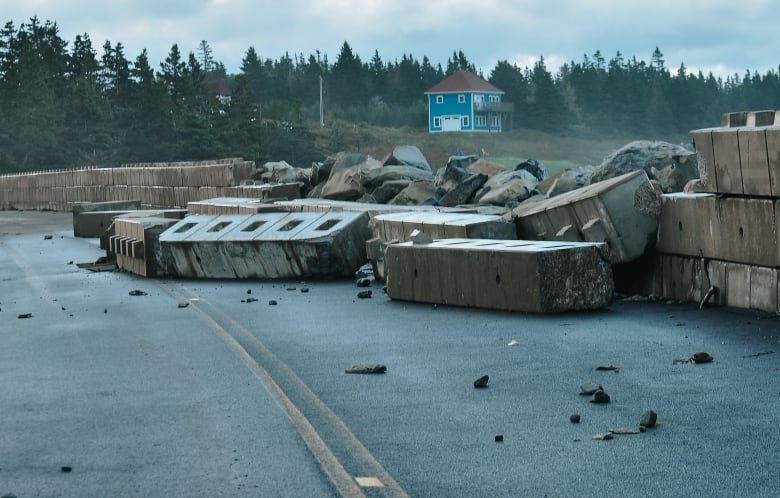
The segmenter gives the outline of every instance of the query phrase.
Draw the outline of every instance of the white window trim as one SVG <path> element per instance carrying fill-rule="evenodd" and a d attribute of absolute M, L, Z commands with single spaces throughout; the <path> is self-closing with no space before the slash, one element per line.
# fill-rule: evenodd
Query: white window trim
<path fill-rule="evenodd" d="M 465 103 L 466 99 L 464 94 L 459 94 L 458 97 L 458 103 Z"/>
<path fill-rule="evenodd" d="M 499 116 L 497 115 L 491 115 L 491 127 L 498 127 L 500 124 Z"/>
<path fill-rule="evenodd" d="M 436 95 L 436 104 L 443 104 L 444 100 L 444 96 L 442 95 Z"/>
<path fill-rule="evenodd" d="M 475 118 L 475 126 L 478 127 L 486 127 L 487 125 L 487 120 L 485 116 L 483 115 L 476 115 Z"/>
<path fill-rule="evenodd" d="M 433 127 L 436 128 L 441 128 L 441 117 L 436 116 L 436 117 L 433 118 Z"/>
<path fill-rule="evenodd" d="M 461 119 L 461 124 L 462 128 L 469 128 L 469 116 L 462 116 Z"/>

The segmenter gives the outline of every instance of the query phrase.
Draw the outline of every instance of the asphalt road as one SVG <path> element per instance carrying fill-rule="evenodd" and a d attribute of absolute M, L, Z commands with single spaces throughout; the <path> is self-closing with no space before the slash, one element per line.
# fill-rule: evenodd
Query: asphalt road
<path fill-rule="evenodd" d="M 305 282 L 150 280 L 119 272 L 92 273 L 75 265 L 102 256 L 95 240 L 73 238 L 70 214 L 0 211 L 0 495 L 36 496 L 471 496 L 780 496 L 780 319 L 751 311 L 713 308 L 702 310 L 691 304 L 616 302 L 606 311 L 545 316 L 394 302 L 375 284 L 372 299 L 358 299 L 354 281 Z M 658 412 L 658 426 L 639 434 L 594 441 L 591 436 L 616 427 L 636 427 L 646 408 Z M 586 380 L 602 384 L 613 401 L 599 406 L 577 393 Z M 343 371 L 355 363 L 387 365 L 386 375 L 351 375 Z M 699 350 L 709 352 L 715 360 L 707 364 L 679 363 Z M 375 477 L 384 488 L 360 487 L 355 477 Z M 483 374 L 491 375 L 488 389 L 474 389 L 472 382 Z M 608 363 L 619 367 L 619 372 L 595 370 Z M 569 422 L 574 413 L 582 416 L 579 425 Z"/>

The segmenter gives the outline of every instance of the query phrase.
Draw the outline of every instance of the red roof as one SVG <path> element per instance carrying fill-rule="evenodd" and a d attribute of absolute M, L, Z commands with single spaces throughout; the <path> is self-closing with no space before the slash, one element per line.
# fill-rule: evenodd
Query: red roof
<path fill-rule="evenodd" d="M 505 93 L 482 78 L 467 70 L 460 70 L 443 80 L 428 90 L 425 94 L 433 93 L 476 92 L 474 91 L 496 93 Z"/>

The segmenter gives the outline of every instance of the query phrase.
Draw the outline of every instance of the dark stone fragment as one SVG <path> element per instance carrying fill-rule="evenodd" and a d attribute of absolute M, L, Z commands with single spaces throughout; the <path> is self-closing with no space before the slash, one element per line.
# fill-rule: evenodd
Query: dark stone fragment
<path fill-rule="evenodd" d="M 371 279 L 367 277 L 365 277 L 357 280 L 357 286 L 360 287 L 369 287 L 371 284 Z"/>
<path fill-rule="evenodd" d="M 30 318 L 33 316 L 32 313 L 24 313 L 18 315 L 18 319 L 25 319 Z"/>
<path fill-rule="evenodd" d="M 572 414 L 570 417 L 570 422 L 575 424 L 580 423 L 581 417 L 579 414 Z"/>
<path fill-rule="evenodd" d="M 296 287 L 287 287 L 286 290 L 289 291 L 295 291 L 296 289 Z"/>
<path fill-rule="evenodd" d="M 45 235 L 44 238 L 46 240 L 51 240 L 53 238 L 52 235 Z"/>
<path fill-rule="evenodd" d="M 247 294 L 251 294 L 252 292 L 251 288 L 250 290 L 249 288 L 246 292 Z"/>
<path fill-rule="evenodd" d="M 129 292 L 130 297 L 131 296 L 146 296 L 147 294 L 146 292 L 139 290 L 133 290 Z"/>
<path fill-rule="evenodd" d="M 178 305 L 179 308 L 184 308 L 188 307 L 190 303 L 187 301 L 181 301 L 183 302 L 179 302 Z"/>
<path fill-rule="evenodd" d="M 387 369 L 386 365 L 377 364 L 373 365 L 361 364 L 354 364 L 356 365 L 351 365 L 345 369 L 345 373 L 360 374 L 382 374 L 386 373 Z"/>
<path fill-rule="evenodd" d="M 692 355 L 691 360 L 695 363 L 707 363 L 712 362 L 713 358 L 712 356 L 705 352 L 697 352 Z"/>
<path fill-rule="evenodd" d="M 258 299 L 256 298 L 247 298 L 246 301 L 246 303 L 250 303 L 258 301 Z"/>
<path fill-rule="evenodd" d="M 372 291 L 370 290 L 365 290 L 367 291 L 362 291 L 357 294 L 357 297 L 361 299 L 367 299 L 372 297 Z"/>
<path fill-rule="evenodd" d="M 68 466 L 63 466 L 60 468 L 61 472 L 65 473 L 69 473 L 72 471 L 72 467 Z"/>
<path fill-rule="evenodd" d="M 304 287 L 300 289 L 300 292 L 303 293 L 307 293 L 309 292 L 309 288 L 305 287 Z"/>
<path fill-rule="evenodd" d="M 269 300 L 268 304 L 273 306 L 276 305 L 277 305 L 277 301 L 275 300 Z"/>
<path fill-rule="evenodd" d="M 503 442 L 504 439 L 503 435 L 496 435 L 495 438 L 495 442 Z"/>
<path fill-rule="evenodd" d="M 483 388 L 487 387 L 489 379 L 489 375 L 484 375 L 476 380 L 475 380 L 473 384 L 475 388 Z"/>
<path fill-rule="evenodd" d="M 600 390 L 595 392 L 591 400 L 591 403 L 601 404 L 605 404 L 610 402 L 610 396 L 606 393 L 605 392 Z"/>
<path fill-rule="evenodd" d="M 640 427 L 655 427 L 657 422 L 657 414 L 652 410 L 646 410 L 642 416 L 640 422 Z"/>

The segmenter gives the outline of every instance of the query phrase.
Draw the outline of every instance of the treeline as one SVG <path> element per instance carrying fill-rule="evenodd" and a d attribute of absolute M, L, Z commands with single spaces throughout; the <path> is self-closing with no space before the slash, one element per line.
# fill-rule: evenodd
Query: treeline
<path fill-rule="evenodd" d="M 324 53 L 284 55 L 276 59 L 262 58 L 252 46 L 246 51 L 238 74 L 228 74 L 205 41 L 185 56 L 175 44 L 157 70 L 151 66 L 146 49 L 130 61 L 121 43 L 104 42 L 100 55 L 87 34 L 77 36 L 71 43 L 60 38 L 56 23 L 33 18 L 17 27 L 10 21 L 0 31 L 0 171 L 157 161 L 192 160 L 239 155 L 256 161 L 283 160 L 303 166 L 345 146 L 342 128 L 330 125 L 317 141 L 313 127 L 318 127 L 321 100 L 329 123 L 348 122 L 425 129 L 428 120 L 424 92 L 457 69 L 477 70 L 462 51 L 455 51 L 444 66 L 403 54 L 400 60 L 384 61 L 376 50 L 370 59 L 364 62 L 345 41 L 332 64 Z M 504 100 L 515 104 L 512 127 L 582 134 L 682 135 L 694 128 L 715 125 L 724 111 L 780 108 L 780 77 L 777 72 L 736 74 L 723 80 L 710 74 L 690 74 L 682 64 L 675 72 L 666 68 L 661 51 L 656 48 L 649 63 L 634 58 L 626 59 L 619 53 L 607 62 L 600 52 L 563 65 L 553 74 L 542 59 L 529 69 L 501 61 L 484 77 L 506 92 Z"/>

